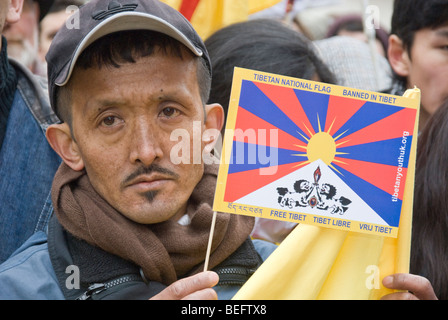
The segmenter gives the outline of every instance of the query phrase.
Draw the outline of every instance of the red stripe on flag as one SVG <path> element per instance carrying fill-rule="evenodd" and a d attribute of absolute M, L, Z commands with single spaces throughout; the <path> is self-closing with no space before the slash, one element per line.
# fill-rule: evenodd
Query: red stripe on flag
<path fill-rule="evenodd" d="M 179 10 L 182 15 L 184 15 L 184 17 L 190 21 L 196 9 L 198 4 L 199 4 L 200 0 L 183 0 L 182 2 Z"/>
<path fill-rule="evenodd" d="M 224 197 L 224 201 L 229 202 L 234 202 L 243 197 L 289 174 L 299 169 L 298 165 L 303 164 L 305 162 L 298 162 L 294 163 L 291 163 L 280 165 L 276 167 L 270 167 L 276 169 L 276 173 L 271 175 L 260 175 L 259 169 L 250 170 L 232 173 L 227 176 L 226 188 Z"/>
<path fill-rule="evenodd" d="M 341 161 L 334 163 L 371 184 L 390 194 L 394 194 L 395 185 L 396 181 L 397 167 L 388 165 L 344 158 L 340 158 L 336 157 L 335 160 Z M 400 188 L 398 199 L 403 200 L 404 188 Z M 402 168 L 403 178 L 403 185 L 406 177 L 407 168 Z"/>

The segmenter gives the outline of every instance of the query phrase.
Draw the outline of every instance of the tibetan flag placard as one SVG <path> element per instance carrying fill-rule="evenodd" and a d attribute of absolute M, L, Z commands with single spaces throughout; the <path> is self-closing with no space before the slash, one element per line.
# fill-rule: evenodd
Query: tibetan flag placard
<path fill-rule="evenodd" d="M 392 237 L 397 237 L 406 183 L 413 184 L 414 177 L 407 175 L 408 167 L 416 165 L 409 162 L 410 153 L 416 142 L 419 100 L 360 90 L 239 68 L 235 68 L 214 205 L 214 210 L 251 216 Z"/>

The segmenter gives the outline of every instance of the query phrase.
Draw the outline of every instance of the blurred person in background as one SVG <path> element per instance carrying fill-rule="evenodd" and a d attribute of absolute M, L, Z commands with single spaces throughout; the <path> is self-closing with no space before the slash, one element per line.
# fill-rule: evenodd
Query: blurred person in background
<path fill-rule="evenodd" d="M 448 100 L 442 106 L 437 109 L 421 132 L 418 142 L 418 152 L 416 166 L 413 225 L 413 234 L 411 250 L 411 272 L 425 277 L 430 280 L 439 299 L 448 299 L 448 196 L 448 151 L 446 140 L 448 133 Z"/>
<path fill-rule="evenodd" d="M 28 68 L 33 73 L 44 76 L 46 74 L 44 60 L 40 59 L 38 54 L 39 48 L 39 23 L 45 16 L 52 5 L 53 0 L 23 0 L 23 8 L 20 20 L 15 24 L 7 23 L 3 31 L 3 34 L 8 41 L 8 52 L 9 56 L 17 60 Z"/>
<path fill-rule="evenodd" d="M 393 13 L 391 34 L 389 41 L 388 59 L 395 73 L 396 81 L 391 93 L 401 95 L 405 89 L 416 86 L 421 90 L 422 96 L 419 127 L 421 131 L 430 117 L 448 97 L 448 0 L 395 0 Z"/>
<path fill-rule="evenodd" d="M 369 41 L 366 34 L 364 31 L 363 19 L 361 15 L 348 14 L 337 18 L 332 25 L 328 28 L 327 38 L 337 36 L 341 36 L 352 37 L 366 43 Z M 375 32 L 376 47 L 378 51 L 382 56 L 386 56 L 388 48 L 388 39 L 389 35 L 385 29 L 380 26 Z"/>
<path fill-rule="evenodd" d="M 41 61 L 45 61 L 46 52 L 47 53 L 53 39 L 57 32 L 63 25 L 71 15 L 75 13 L 78 8 L 86 2 L 83 0 L 55 0 L 50 10 L 44 18 L 40 22 L 39 47 L 39 58 Z"/>

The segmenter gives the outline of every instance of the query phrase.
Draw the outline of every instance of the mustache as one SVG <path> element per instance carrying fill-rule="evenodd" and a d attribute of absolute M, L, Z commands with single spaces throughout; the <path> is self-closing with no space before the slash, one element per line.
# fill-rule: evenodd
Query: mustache
<path fill-rule="evenodd" d="M 155 172 L 170 176 L 171 177 L 175 179 L 176 179 L 180 178 L 178 174 L 168 169 L 162 167 L 156 164 L 151 164 L 150 166 L 146 167 L 143 166 L 138 168 L 138 169 L 131 174 L 124 180 L 122 184 L 125 185 L 133 180 L 138 177 L 146 174 L 148 175 Z"/>

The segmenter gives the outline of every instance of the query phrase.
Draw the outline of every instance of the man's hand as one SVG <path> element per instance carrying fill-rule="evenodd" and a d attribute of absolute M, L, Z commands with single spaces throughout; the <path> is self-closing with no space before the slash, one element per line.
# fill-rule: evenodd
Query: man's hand
<path fill-rule="evenodd" d="M 402 292 L 396 292 L 382 297 L 382 300 L 438 300 L 435 294 L 431 284 L 428 279 L 420 276 L 409 274 L 405 274 L 396 274 L 388 276 L 383 279 L 383 285 L 390 289 L 401 290 L 405 290 Z"/>
<path fill-rule="evenodd" d="M 211 288 L 219 282 L 219 276 L 214 272 L 208 271 L 197 274 L 193 276 L 176 281 L 161 292 L 150 299 L 151 300 L 217 300 L 217 293 Z"/>

